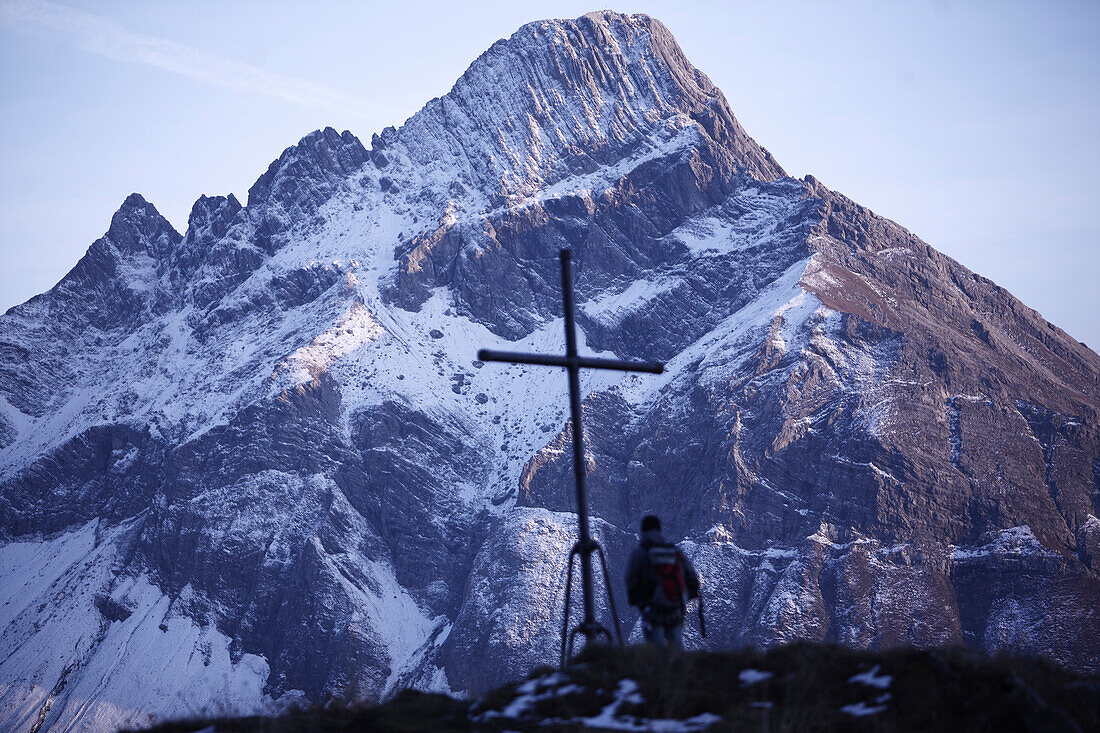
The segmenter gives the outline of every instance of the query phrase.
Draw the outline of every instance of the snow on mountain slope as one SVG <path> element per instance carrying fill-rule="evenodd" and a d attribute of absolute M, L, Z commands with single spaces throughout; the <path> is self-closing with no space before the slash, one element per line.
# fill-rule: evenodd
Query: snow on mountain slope
<path fill-rule="evenodd" d="M 232 660 L 229 637 L 186 616 L 169 616 L 171 600 L 144 576 L 129 577 L 123 583 L 112 583 L 112 567 L 122 562 L 115 539 L 135 529 L 133 521 L 105 530 L 94 519 L 80 529 L 46 542 L 13 542 L 0 549 L 5 627 L 0 700 L 8 729 L 30 729 L 48 722 L 55 730 L 101 730 L 121 725 L 142 725 L 169 713 L 175 715 L 275 709 L 262 690 L 269 672 L 265 660 L 251 654 Z M 23 622 L 33 617 L 33 631 Z"/>
<path fill-rule="evenodd" d="M 663 376 L 583 374 L 588 470 L 595 525 L 618 579 L 640 515 L 655 510 L 704 572 L 713 646 L 812 638 L 865 646 L 959 642 L 1040 652 L 1078 669 L 1096 669 L 1100 639 L 1087 618 L 1099 600 L 1100 359 L 997 287 L 814 180 L 794 181 L 741 129 L 720 92 L 686 60 L 665 28 L 648 17 L 603 13 L 527 25 L 477 59 L 449 93 L 365 147 L 350 132 L 316 131 L 285 151 L 255 183 L 244 207 L 233 197 L 200 197 L 182 236 L 136 193 L 124 202 L 106 234 L 55 288 L 0 316 L 0 608 L 7 623 L 0 635 L 0 721 L 13 730 L 92 729 L 226 708 L 239 711 L 335 697 L 377 699 L 405 686 L 474 692 L 556 658 L 566 555 L 575 535 L 564 376 L 554 370 L 476 362 L 478 347 L 557 352 L 563 347 L 557 250 L 574 250 L 582 351 L 668 361 Z"/>

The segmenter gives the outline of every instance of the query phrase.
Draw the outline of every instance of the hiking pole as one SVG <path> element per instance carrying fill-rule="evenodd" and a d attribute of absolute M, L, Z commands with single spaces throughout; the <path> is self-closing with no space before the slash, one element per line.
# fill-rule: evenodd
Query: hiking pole
<path fill-rule="evenodd" d="M 701 637 L 706 639 L 706 630 L 704 616 L 704 612 L 702 595 L 698 595 L 698 612 L 700 628 Z"/>

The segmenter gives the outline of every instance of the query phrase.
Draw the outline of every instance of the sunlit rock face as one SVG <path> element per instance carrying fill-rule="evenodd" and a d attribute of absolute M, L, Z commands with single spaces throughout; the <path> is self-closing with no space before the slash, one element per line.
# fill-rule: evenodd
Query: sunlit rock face
<path fill-rule="evenodd" d="M 655 511 L 701 569 L 709 617 L 705 641 L 689 628 L 688 643 L 718 647 L 811 638 L 865 647 L 966 643 L 983 649 L 1035 651 L 1079 671 L 1100 668 L 1100 519 L 1100 358 L 998 287 L 812 178 L 793 180 L 738 124 L 721 92 L 688 62 L 666 29 L 650 17 L 597 13 L 572 21 L 536 21 L 489 48 L 444 96 L 365 146 L 349 132 L 317 131 L 285 151 L 251 189 L 245 207 L 234 197 L 200 197 L 182 236 L 136 193 L 115 214 L 108 232 L 55 288 L 0 316 L 0 722 L 5 729 L 133 725 L 173 716 L 265 709 L 335 698 L 379 699 L 406 685 L 473 693 L 557 658 L 567 552 L 576 538 L 563 374 L 475 361 L 476 349 L 562 350 L 557 250 L 573 249 L 583 347 L 589 353 L 668 361 L 664 376 L 584 374 L 587 467 L 595 527 L 619 579 L 641 515 Z"/>

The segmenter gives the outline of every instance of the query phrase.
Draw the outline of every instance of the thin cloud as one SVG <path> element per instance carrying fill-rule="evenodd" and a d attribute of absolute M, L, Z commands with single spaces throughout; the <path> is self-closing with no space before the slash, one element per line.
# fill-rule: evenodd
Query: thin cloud
<path fill-rule="evenodd" d="M 197 81 L 236 91 L 260 94 L 304 106 L 351 114 L 362 117 L 368 116 L 368 109 L 362 101 L 333 90 L 300 80 L 266 71 L 250 65 L 218 57 L 166 39 L 131 32 L 112 19 L 43 0 L 8 0 L 0 4 L 0 21 L 19 30 L 48 29 L 69 36 L 78 47 L 89 53 L 121 62 L 136 63 L 154 67 Z"/>

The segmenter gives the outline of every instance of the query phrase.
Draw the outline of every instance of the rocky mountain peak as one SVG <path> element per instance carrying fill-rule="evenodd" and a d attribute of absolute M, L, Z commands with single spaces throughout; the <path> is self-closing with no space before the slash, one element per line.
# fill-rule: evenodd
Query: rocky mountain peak
<path fill-rule="evenodd" d="M 322 194 L 336 182 L 360 167 L 368 158 L 366 150 L 360 141 L 349 130 L 339 134 L 331 126 L 309 133 L 295 145 L 287 148 L 248 191 L 248 207 L 264 204 L 288 204 L 301 203 L 298 199 L 311 188 L 320 188 L 315 193 Z"/>
<path fill-rule="evenodd" d="M 225 234 L 234 217 L 243 207 L 231 192 L 228 196 L 200 196 L 193 205 L 188 221 L 187 238 L 193 240 L 200 236 L 211 238 L 220 238 Z"/>
<path fill-rule="evenodd" d="M 182 237 L 151 203 L 138 193 L 131 193 L 113 215 L 107 232 L 91 244 L 83 256 L 54 288 L 10 309 L 7 315 L 11 318 L 3 335 L 11 343 L 34 344 L 42 338 L 42 328 L 53 329 L 62 334 L 81 335 L 90 327 L 102 332 L 113 331 L 124 332 L 147 320 L 152 309 L 161 272 L 170 266 Z M 32 388 L 25 385 L 12 400 L 30 410 L 44 410 L 44 405 L 34 406 L 22 401 L 25 394 L 45 402 L 40 393 L 66 389 L 68 376 L 56 371 L 52 379 L 44 381 Z"/>
<path fill-rule="evenodd" d="M 659 22 L 644 15 L 625 15 L 603 10 L 574 20 L 546 20 L 526 24 L 509 38 L 496 43 L 474 61 L 445 96 L 431 101 L 391 137 L 403 144 L 412 162 L 421 167 L 453 160 L 465 169 L 467 183 L 503 193 L 524 195 L 571 174 L 592 170 L 632 151 L 664 130 L 697 127 L 727 154 L 729 166 L 767 181 L 785 175 L 777 162 L 742 130 L 720 90 L 688 61 L 669 31 Z"/>
<path fill-rule="evenodd" d="M 150 205 L 141 194 L 134 192 L 126 197 L 121 206 L 118 213 L 144 209 Z"/>
<path fill-rule="evenodd" d="M 154 206 L 137 193 L 132 193 L 124 201 L 112 218 L 106 237 L 121 252 L 146 252 L 153 255 L 162 254 L 181 240 L 181 236 Z"/>

